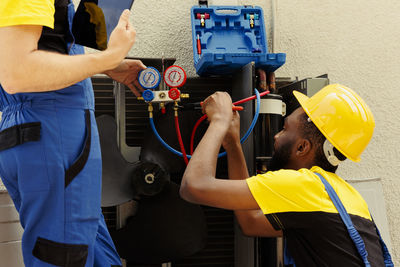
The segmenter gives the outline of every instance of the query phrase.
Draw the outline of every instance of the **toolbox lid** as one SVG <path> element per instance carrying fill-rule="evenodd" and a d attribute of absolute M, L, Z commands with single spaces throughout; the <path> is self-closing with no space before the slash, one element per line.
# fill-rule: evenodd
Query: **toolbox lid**
<path fill-rule="evenodd" d="M 194 64 L 198 75 L 229 74 L 233 73 L 237 69 L 252 61 L 258 66 L 270 72 L 275 70 L 285 63 L 286 53 L 268 54 L 267 40 L 265 32 L 264 15 L 261 7 L 255 6 L 192 6 L 191 11 L 192 41 L 193 45 Z"/>

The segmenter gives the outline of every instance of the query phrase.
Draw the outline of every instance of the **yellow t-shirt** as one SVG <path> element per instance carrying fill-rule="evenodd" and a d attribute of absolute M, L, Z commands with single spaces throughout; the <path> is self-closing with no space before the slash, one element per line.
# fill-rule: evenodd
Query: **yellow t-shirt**
<path fill-rule="evenodd" d="M 55 14 L 54 0 L 0 0 L 0 27 L 10 26 L 17 25 L 39 25 L 46 26 L 53 29 L 54 27 L 54 12 Z"/>
<path fill-rule="evenodd" d="M 337 193 L 348 213 L 359 216 L 371 220 L 367 204 L 358 192 L 350 185 L 334 173 L 327 172 L 317 166 L 310 169 L 290 170 L 281 170 L 258 175 L 247 179 L 247 183 L 253 196 L 259 205 L 264 214 L 269 214 L 285 212 L 321 212 L 338 213 L 318 176 L 314 172 L 321 174 L 331 185 Z"/>
<path fill-rule="evenodd" d="M 294 258 L 296 266 L 300 267 L 321 266 L 363 266 L 363 263 L 352 241 L 344 224 L 319 177 L 314 172 L 321 174 L 331 185 L 336 192 L 347 211 L 355 227 L 364 241 L 368 255 L 368 259 L 372 266 L 384 266 L 383 261 L 382 251 L 376 229 L 369 213 L 367 204 L 358 192 L 350 185 L 334 173 L 326 172 L 317 166 L 310 169 L 290 170 L 281 170 L 258 175 L 247 179 L 247 183 L 252 194 L 268 220 L 275 229 L 283 231 L 289 250 Z"/>

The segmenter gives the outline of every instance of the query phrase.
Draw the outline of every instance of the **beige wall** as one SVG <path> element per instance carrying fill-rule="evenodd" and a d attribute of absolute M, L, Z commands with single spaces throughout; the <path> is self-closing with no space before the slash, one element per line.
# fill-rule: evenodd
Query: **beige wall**
<path fill-rule="evenodd" d="M 277 76 L 306 78 L 328 73 L 332 83 L 340 82 L 356 90 L 370 106 L 374 113 L 376 122 L 376 130 L 372 141 L 358 164 L 347 162 L 340 167 L 339 174 L 348 179 L 371 178 L 381 178 L 384 190 L 389 227 L 391 236 L 392 254 L 396 264 L 400 265 L 400 231 L 396 229 L 400 222 L 400 178 L 398 174 L 400 167 L 400 154 L 398 150 L 400 146 L 400 121 L 399 117 L 400 93 L 398 88 L 400 68 L 399 52 L 400 48 L 400 15 L 400 2 L 394 0 L 380 1 L 376 0 L 366 1 L 357 0 L 353 1 L 339 0 L 321 1 L 313 0 L 307 1 L 279 0 L 276 6 L 276 37 L 275 52 L 287 52 L 287 63 L 277 72 Z M 190 75 L 195 75 L 192 50 L 190 20 L 190 8 L 198 2 L 194 0 L 166 0 L 162 1 L 150 0 L 137 0 L 133 6 L 133 22 L 137 30 L 137 41 L 131 52 L 131 56 L 148 57 L 177 57 L 177 63 L 185 68 Z M 208 1 L 217 4 L 233 3 L 258 5 L 263 8 L 268 31 L 271 32 L 271 0 L 259 1 L 215 1 Z"/>
<path fill-rule="evenodd" d="M 393 254 L 397 264 L 400 264 L 400 232 L 397 228 L 400 222 L 400 179 L 398 172 L 400 168 L 398 147 L 400 146 L 400 138 L 398 134 L 400 129 L 400 121 L 398 116 L 400 100 L 397 81 L 400 71 L 399 51 L 400 47 L 400 33 L 397 28 L 400 23 L 400 17 L 397 12 L 400 8 L 399 1 L 341 1 L 279 1 L 277 27 L 279 32 L 278 39 L 278 49 L 288 53 L 288 63 L 279 73 L 286 75 L 312 76 L 327 72 L 333 82 L 339 82 L 357 90 L 370 106 L 375 116 L 376 128 L 373 139 L 362 157 L 362 161 L 358 165 L 347 161 L 339 170 L 339 174 L 347 178 L 381 178 L 384 190 Z"/>

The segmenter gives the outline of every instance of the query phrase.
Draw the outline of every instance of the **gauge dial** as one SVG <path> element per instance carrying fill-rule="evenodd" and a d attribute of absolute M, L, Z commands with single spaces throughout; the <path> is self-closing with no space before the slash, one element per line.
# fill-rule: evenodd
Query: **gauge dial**
<path fill-rule="evenodd" d="M 146 89 L 152 89 L 157 88 L 161 80 L 161 76 L 158 70 L 153 67 L 147 67 L 147 68 L 143 70 L 139 73 L 139 77 L 138 79 L 141 86 Z"/>
<path fill-rule="evenodd" d="M 181 67 L 176 65 L 173 65 L 171 66 L 165 70 L 164 76 L 164 80 L 167 85 L 172 88 L 175 88 L 183 86 L 185 84 L 187 76 L 186 77 L 186 72 Z"/>

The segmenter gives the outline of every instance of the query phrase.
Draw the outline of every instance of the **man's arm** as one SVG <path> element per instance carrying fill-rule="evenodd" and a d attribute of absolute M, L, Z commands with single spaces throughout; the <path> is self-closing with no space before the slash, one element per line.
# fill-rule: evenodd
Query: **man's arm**
<path fill-rule="evenodd" d="M 249 177 L 247 166 L 240 142 L 240 119 L 239 114 L 235 111 L 231 125 L 223 141 L 223 146 L 227 153 L 228 173 L 229 179 L 234 180 L 244 180 Z M 237 220 L 243 233 L 248 236 L 254 236 L 273 237 L 282 236 L 282 231 L 276 231 L 260 209 L 259 208 L 255 210 L 235 210 L 234 212 Z"/>
<path fill-rule="evenodd" d="M 104 72 L 116 68 L 121 62 L 129 51 L 135 40 L 136 33 L 129 21 L 129 16 L 130 12 L 126 10 L 121 16 L 120 20 L 110 37 L 108 48 L 104 51 L 93 54 L 69 56 L 45 51 L 38 50 L 38 41 L 41 35 L 42 30 L 42 26 L 32 25 L 23 25 L 4 27 L 0 27 L 0 56 L 1 60 L 0 69 L 0 81 L 4 89 L 9 93 L 31 92 L 50 91 L 64 88 L 89 77 L 95 74 Z"/>
<path fill-rule="evenodd" d="M 231 180 L 219 179 L 215 178 L 217 158 L 222 141 L 228 129 L 232 119 L 232 102 L 228 93 L 218 92 L 204 100 L 203 111 L 207 113 L 210 124 L 205 134 L 195 150 L 183 176 L 180 192 L 181 196 L 189 202 L 221 208 L 233 210 L 242 209 L 257 209 L 259 208 L 249 189 L 245 180 Z"/>

